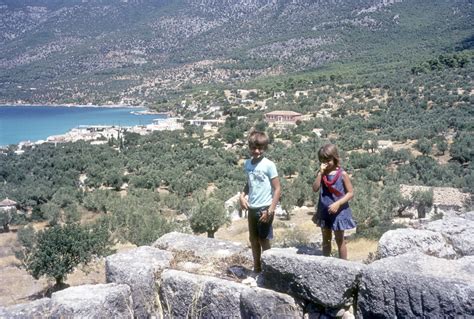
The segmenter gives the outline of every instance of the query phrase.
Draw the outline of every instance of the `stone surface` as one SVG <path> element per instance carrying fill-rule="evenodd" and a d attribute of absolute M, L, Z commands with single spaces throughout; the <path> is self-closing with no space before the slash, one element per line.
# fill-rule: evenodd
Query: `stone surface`
<path fill-rule="evenodd" d="M 265 251 L 262 258 L 264 285 L 267 288 L 282 292 L 303 300 L 310 301 L 331 308 L 343 307 L 356 293 L 357 279 L 365 265 L 357 263 L 329 257 L 300 255 L 295 254 L 293 250 L 275 248 Z"/>
<path fill-rule="evenodd" d="M 468 220 L 473 221 L 474 221 L 474 211 L 472 211 L 464 213 L 463 217 Z"/>
<path fill-rule="evenodd" d="M 128 284 L 131 288 L 134 307 L 134 314 L 138 317 L 148 317 L 154 314 L 158 311 L 155 306 L 155 302 L 157 290 L 155 282 L 160 276 L 161 271 L 165 268 L 169 267 L 173 257 L 172 253 L 147 246 L 143 246 L 106 257 L 106 281 L 110 283 Z"/>
<path fill-rule="evenodd" d="M 456 260 L 448 260 L 429 256 L 419 253 L 411 253 L 403 255 L 385 258 L 375 262 L 364 269 L 358 296 L 358 317 L 367 318 L 465 318 L 474 316 L 474 267 L 474 257 L 466 257 Z"/>
<path fill-rule="evenodd" d="M 25 318 L 47 318 L 51 316 L 50 307 L 50 303 L 51 303 L 49 298 L 41 298 L 43 299 L 36 300 L 29 303 L 15 305 L 7 307 L 0 307 L 0 318 L 20 319 Z"/>
<path fill-rule="evenodd" d="M 185 252 L 204 259 L 220 259 L 235 256 L 248 256 L 249 249 L 238 243 L 227 241 L 204 237 L 197 236 L 176 232 L 171 232 L 160 237 L 152 246 L 163 250 Z"/>
<path fill-rule="evenodd" d="M 130 287 L 128 285 L 110 284 L 99 284 L 97 285 L 87 285 L 72 287 L 53 293 L 51 299 L 51 318 L 133 318 L 133 304 Z"/>
<path fill-rule="evenodd" d="M 383 234 L 379 241 L 378 250 L 378 255 L 382 258 L 400 255 L 409 252 L 421 252 L 433 256 L 444 258 L 454 258 L 456 254 L 453 248 L 447 243 L 445 239 L 440 233 L 428 230 L 422 230 L 406 228 L 401 229 L 391 230 Z"/>
<path fill-rule="evenodd" d="M 430 222 L 423 227 L 424 229 L 440 233 L 452 247 L 458 257 L 474 255 L 474 221 L 464 218 L 447 216 L 442 219 Z"/>
<path fill-rule="evenodd" d="M 241 318 L 270 318 L 277 319 L 275 318 L 288 319 L 293 318 L 298 319 L 303 317 L 303 310 L 295 301 L 295 299 L 288 295 L 265 289 L 259 288 L 252 289 L 244 289 L 241 294 Z"/>
<path fill-rule="evenodd" d="M 167 318 L 211 318 L 216 316 L 232 318 L 239 317 L 240 313 L 240 292 L 246 288 L 244 285 L 208 276 L 197 275 L 175 270 L 167 270 L 162 273 L 160 288 L 160 299 L 164 313 Z"/>
<path fill-rule="evenodd" d="M 302 318 L 302 311 L 293 298 L 287 295 L 260 288 L 252 288 L 242 284 L 209 276 L 204 276 L 173 270 L 165 270 L 162 275 L 160 290 L 160 298 L 164 312 L 165 318 Z"/>

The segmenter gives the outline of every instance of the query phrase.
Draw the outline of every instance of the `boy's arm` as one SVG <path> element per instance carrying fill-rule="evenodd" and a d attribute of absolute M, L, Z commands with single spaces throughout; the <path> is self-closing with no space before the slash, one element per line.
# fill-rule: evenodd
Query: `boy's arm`
<path fill-rule="evenodd" d="M 280 199 L 281 191 L 281 187 L 279 179 L 279 177 L 277 176 L 271 179 L 271 181 L 272 190 L 273 190 L 272 202 L 268 209 L 264 211 L 259 220 L 265 223 L 269 221 L 273 215 L 274 215 L 276 206 L 278 203 Z"/>
<path fill-rule="evenodd" d="M 279 179 L 279 177 L 277 176 L 272 179 L 271 178 L 271 183 L 273 191 L 273 193 L 272 202 L 268 210 L 269 214 L 273 215 L 275 211 L 276 206 L 278 203 L 280 199 L 281 193 L 281 187 Z"/>
<path fill-rule="evenodd" d="M 248 201 L 246 197 L 246 196 L 249 192 L 249 189 L 248 182 L 247 182 L 244 187 L 243 191 L 240 195 L 240 199 L 239 197 L 241 208 L 247 210 L 248 210 L 249 206 L 248 205 Z"/>

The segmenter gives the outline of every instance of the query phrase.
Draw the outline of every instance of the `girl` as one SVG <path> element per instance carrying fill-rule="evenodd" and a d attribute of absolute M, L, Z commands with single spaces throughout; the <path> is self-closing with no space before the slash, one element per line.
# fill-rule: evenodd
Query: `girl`
<path fill-rule="evenodd" d="M 326 144 L 319 149 L 318 156 L 321 163 L 320 169 L 316 175 L 316 179 L 312 186 L 314 192 L 321 190 L 317 211 L 313 221 L 321 227 L 323 255 L 330 256 L 331 251 L 332 231 L 334 231 L 336 241 L 338 248 L 339 258 L 343 259 L 347 259 L 347 250 L 344 238 L 344 230 L 355 228 L 356 224 L 353 219 L 351 210 L 348 203 L 353 197 L 353 187 L 348 175 L 340 166 L 340 160 L 336 146 L 332 144 Z"/>

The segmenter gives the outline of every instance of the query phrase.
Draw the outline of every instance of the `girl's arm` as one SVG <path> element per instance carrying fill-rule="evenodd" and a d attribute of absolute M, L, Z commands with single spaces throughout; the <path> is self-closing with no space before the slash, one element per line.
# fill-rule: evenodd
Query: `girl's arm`
<path fill-rule="evenodd" d="M 318 192 L 320 188 L 321 184 L 322 175 L 321 171 L 318 171 L 316 175 L 316 178 L 313 184 L 312 185 L 313 192 Z"/>
<path fill-rule="evenodd" d="M 327 167 L 327 164 L 325 163 L 321 163 L 320 168 L 316 175 L 316 179 L 312 186 L 314 192 L 318 192 L 320 188 L 321 184 L 322 175 L 324 174 Z"/>
<path fill-rule="evenodd" d="M 354 196 L 354 193 L 352 183 L 348 174 L 344 171 L 342 174 L 343 182 L 345 188 L 346 194 L 341 198 L 329 206 L 329 212 L 334 214 L 338 212 L 340 207 L 351 200 Z"/>

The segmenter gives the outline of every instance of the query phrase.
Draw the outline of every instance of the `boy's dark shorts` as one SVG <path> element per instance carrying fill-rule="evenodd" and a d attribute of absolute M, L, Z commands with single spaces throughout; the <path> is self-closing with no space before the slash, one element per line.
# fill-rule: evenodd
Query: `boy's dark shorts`
<path fill-rule="evenodd" d="M 269 240 L 273 239 L 273 229 L 272 225 L 273 219 L 273 215 L 267 223 L 261 222 L 259 220 L 261 216 L 264 211 L 268 210 L 269 206 L 265 206 L 258 208 L 249 208 L 248 215 L 248 221 L 250 237 L 252 238 L 269 239 Z"/>

